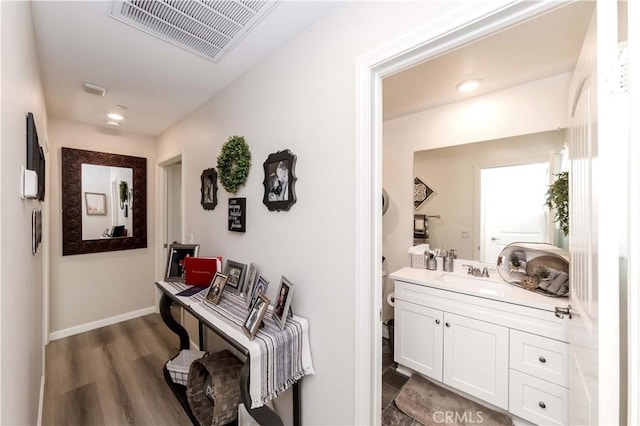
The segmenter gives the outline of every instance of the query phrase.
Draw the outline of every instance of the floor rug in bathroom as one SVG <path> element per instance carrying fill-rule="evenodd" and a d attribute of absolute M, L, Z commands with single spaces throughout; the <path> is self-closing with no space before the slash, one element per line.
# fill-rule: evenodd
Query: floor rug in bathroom
<path fill-rule="evenodd" d="M 395 398 L 395 403 L 398 409 L 425 426 L 448 425 L 456 426 L 471 425 L 512 426 L 510 417 L 487 408 L 436 385 L 418 374 L 413 374 Z"/>

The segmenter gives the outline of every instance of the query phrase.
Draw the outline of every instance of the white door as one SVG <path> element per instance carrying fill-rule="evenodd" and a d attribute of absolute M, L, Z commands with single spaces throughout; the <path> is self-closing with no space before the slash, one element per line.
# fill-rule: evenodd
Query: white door
<path fill-rule="evenodd" d="M 571 374 L 569 423 L 578 425 L 619 424 L 619 350 L 618 295 L 619 291 L 618 266 L 618 231 L 621 224 L 615 220 L 616 208 L 620 202 L 615 192 L 620 183 L 615 179 L 617 164 L 622 160 L 616 151 L 626 142 L 617 136 L 616 121 L 616 113 L 611 97 L 610 87 L 617 60 L 617 43 L 616 2 L 596 2 L 597 21 L 593 16 L 569 89 L 570 126 L 569 149 L 570 166 L 569 177 L 570 183 L 569 194 L 570 228 L 569 237 L 571 257 L 570 268 L 570 302 L 573 312 L 569 330 L 570 339 L 569 354 Z"/>
<path fill-rule="evenodd" d="M 410 368 L 436 380 L 442 381 L 442 372 L 443 312 L 396 299 L 395 310 L 395 337 L 394 360 L 400 364 Z"/>
<path fill-rule="evenodd" d="M 547 210 L 545 206 L 545 196 L 549 179 L 549 163 L 536 163 L 503 167 L 484 168 L 480 170 L 481 204 L 481 221 L 480 258 L 481 262 L 495 263 L 501 250 L 511 242 L 546 242 L 546 234 Z"/>
<path fill-rule="evenodd" d="M 167 181 L 166 190 L 166 218 L 166 238 L 165 243 L 168 245 L 175 241 L 180 243 L 184 243 L 182 236 L 182 195 L 181 191 L 182 185 L 182 163 L 178 162 L 165 167 Z"/>
<path fill-rule="evenodd" d="M 444 359 L 443 382 L 453 387 L 504 409 L 508 409 L 509 390 L 509 332 L 508 328 L 444 312 Z"/>

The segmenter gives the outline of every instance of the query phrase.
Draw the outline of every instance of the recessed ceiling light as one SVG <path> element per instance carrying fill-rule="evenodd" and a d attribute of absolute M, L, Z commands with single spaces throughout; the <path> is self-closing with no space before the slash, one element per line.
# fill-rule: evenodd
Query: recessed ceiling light
<path fill-rule="evenodd" d="M 121 115 L 116 113 L 110 113 L 106 115 L 113 120 L 121 121 L 125 118 Z"/>
<path fill-rule="evenodd" d="M 457 90 L 461 92 L 467 92 L 472 91 L 479 87 L 481 80 L 479 79 L 472 79 L 464 81 L 456 86 Z"/>
<path fill-rule="evenodd" d="M 123 111 L 128 109 L 128 107 L 124 105 L 119 105 L 121 104 L 117 105 L 116 104 L 116 109 L 122 110 Z"/>
<path fill-rule="evenodd" d="M 107 125 L 115 127 L 119 127 L 120 125 L 121 124 L 115 121 L 107 121 Z"/>

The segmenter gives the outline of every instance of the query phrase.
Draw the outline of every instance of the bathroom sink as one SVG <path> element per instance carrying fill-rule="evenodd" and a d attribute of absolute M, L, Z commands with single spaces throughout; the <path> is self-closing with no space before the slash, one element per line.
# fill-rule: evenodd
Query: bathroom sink
<path fill-rule="evenodd" d="M 456 286 L 473 287 L 477 292 L 486 294 L 499 295 L 504 295 L 513 290 L 512 286 L 502 281 L 496 281 L 489 277 L 476 277 L 468 275 L 449 273 L 444 273 L 435 280 L 440 283 L 449 286 Z"/>

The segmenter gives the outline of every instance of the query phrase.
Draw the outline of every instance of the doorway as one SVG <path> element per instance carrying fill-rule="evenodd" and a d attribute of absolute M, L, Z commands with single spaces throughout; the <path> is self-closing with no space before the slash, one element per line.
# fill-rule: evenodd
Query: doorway
<path fill-rule="evenodd" d="M 545 197 L 549 171 L 549 163 L 534 163 L 528 164 L 486 168 L 480 169 L 480 262 L 495 263 L 500 253 L 505 246 L 511 243 L 520 241 L 535 242 L 548 242 L 546 234 L 547 211 L 545 207 Z"/>
<path fill-rule="evenodd" d="M 356 290 L 356 394 L 369 396 L 366 402 L 356 407 L 355 423 L 380 424 L 380 380 L 376 374 L 381 364 L 381 328 L 380 317 L 381 299 L 371 295 L 371 288 L 379 288 L 381 277 L 378 263 L 382 253 L 382 238 L 380 206 L 377 200 L 382 188 L 382 126 L 380 122 L 380 110 L 382 95 L 381 80 L 421 62 L 425 62 L 504 29 L 508 28 L 554 9 L 557 5 L 538 3 L 517 3 L 495 10 L 460 11 L 450 22 L 439 22 L 419 35 L 413 34 L 410 40 L 400 40 L 358 60 L 357 98 L 365 100 L 358 107 L 358 127 L 356 147 L 357 166 L 355 171 L 357 188 L 356 215 L 356 270 L 355 274 Z M 433 37 L 441 33 L 441 37 Z M 404 155 L 408 161 L 410 156 Z"/>

